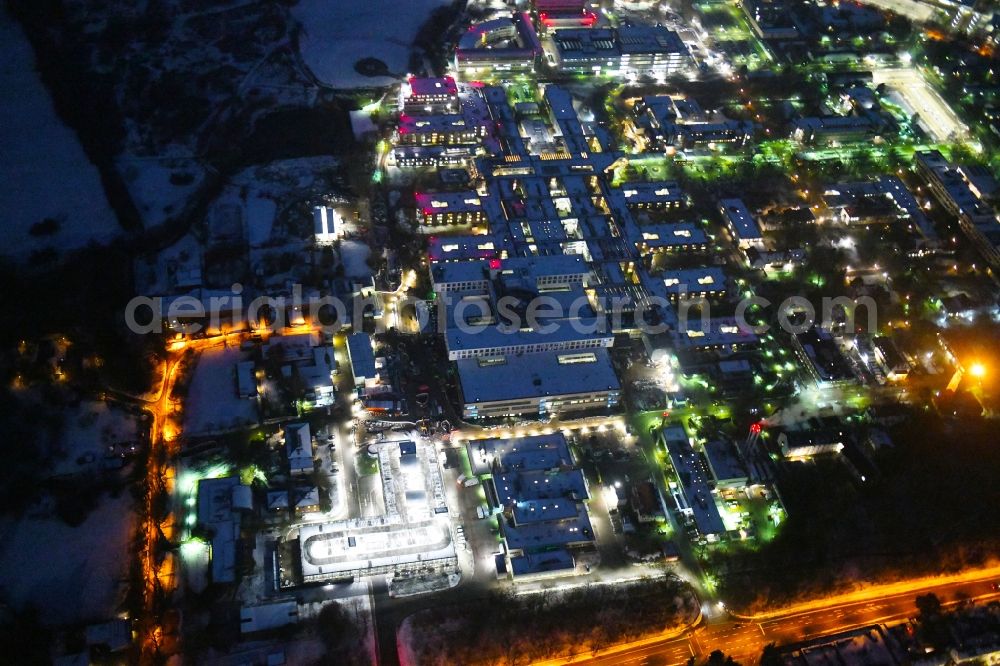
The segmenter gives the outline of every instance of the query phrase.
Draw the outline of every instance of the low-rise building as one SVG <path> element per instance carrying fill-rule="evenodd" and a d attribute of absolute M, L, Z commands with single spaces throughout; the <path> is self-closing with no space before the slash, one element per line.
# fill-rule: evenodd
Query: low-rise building
<path fill-rule="evenodd" d="M 295 475 L 303 475 L 314 471 L 312 438 L 308 423 L 293 423 L 285 426 L 285 449 L 291 473 Z"/>
<path fill-rule="evenodd" d="M 400 87 L 400 106 L 405 113 L 413 114 L 455 113 L 459 107 L 458 87 L 453 77 L 445 77 L 409 77 Z"/>
<path fill-rule="evenodd" d="M 461 167 L 470 162 L 473 156 L 474 145 L 454 146 L 434 145 L 430 146 L 398 145 L 393 147 L 390 156 L 390 163 L 401 169 L 415 169 L 428 167 L 437 168 Z"/>
<path fill-rule="evenodd" d="M 249 487 L 242 484 L 238 476 L 202 479 L 198 482 L 197 495 L 197 522 L 210 534 L 210 564 L 211 580 L 215 584 L 235 582 L 237 577 L 238 547 L 241 537 L 242 513 L 252 510 L 252 497 Z"/>
<path fill-rule="evenodd" d="M 452 327 L 444 334 L 449 360 L 455 361 L 483 357 L 500 357 L 542 352 L 576 352 L 595 351 L 602 348 L 610 348 L 614 341 L 614 333 L 601 328 L 600 322 L 575 320 L 554 324 L 554 329 L 541 335 L 532 330 L 509 330 L 491 326 L 467 330 Z"/>
<path fill-rule="evenodd" d="M 816 381 L 821 384 L 833 384 L 850 382 L 856 379 L 853 370 L 837 346 L 832 335 L 827 329 L 814 326 L 808 330 L 793 336 L 793 343 L 800 359 Z"/>
<path fill-rule="evenodd" d="M 634 121 L 640 133 L 644 135 L 649 145 L 659 150 L 671 148 L 687 148 L 710 144 L 727 144 L 744 145 L 753 138 L 757 127 L 750 121 L 732 120 L 719 113 L 705 113 L 694 100 L 663 95 L 645 96 L 633 107 Z"/>
<path fill-rule="evenodd" d="M 590 496 L 585 477 L 575 465 L 564 436 L 560 433 L 512 439 L 493 439 L 470 441 L 467 446 L 471 465 L 475 474 L 490 474 L 487 494 L 501 511 L 499 524 L 503 541 L 504 568 L 521 580 L 532 577 L 575 572 L 575 556 L 582 551 L 592 551 L 595 538 L 585 502 Z"/>
<path fill-rule="evenodd" d="M 701 535 L 710 540 L 717 540 L 725 533 L 726 529 L 716 503 L 710 484 L 703 471 L 698 454 L 693 449 L 686 433 L 682 426 L 670 426 L 663 429 L 664 443 L 677 478 L 676 489 L 674 499 L 680 512 L 691 519 Z"/>
<path fill-rule="evenodd" d="M 635 245 L 640 254 L 663 252 L 671 252 L 704 250 L 708 245 L 708 238 L 704 231 L 697 225 L 693 223 L 666 223 L 668 224 L 636 225 L 627 228 L 629 238 Z"/>
<path fill-rule="evenodd" d="M 365 387 L 370 388 L 378 382 L 377 372 L 373 345 L 370 334 L 358 332 L 347 337 L 347 349 L 348 359 L 350 363 L 355 386 L 359 388 Z"/>
<path fill-rule="evenodd" d="M 729 353 L 751 349 L 758 347 L 760 343 L 759 338 L 750 327 L 733 317 L 720 317 L 707 320 L 697 319 L 688 320 L 675 335 L 677 349 L 700 351 L 715 351 L 723 353 Z"/>
<path fill-rule="evenodd" d="M 297 623 L 299 619 L 298 604 L 293 600 L 268 603 L 256 606 L 242 606 L 240 614 L 240 628 L 241 634 L 247 634 L 279 628 Z"/>
<path fill-rule="evenodd" d="M 787 273 L 805 264 L 806 252 L 801 249 L 777 250 L 763 250 L 756 247 L 747 247 L 744 252 L 747 262 L 753 269 L 762 270 L 767 274 L 771 275 L 782 272 Z"/>
<path fill-rule="evenodd" d="M 664 271 L 660 276 L 663 280 L 665 290 L 669 298 L 674 301 L 689 299 L 716 299 L 724 297 L 728 293 L 729 285 L 728 278 L 721 267 L 701 267 L 686 269 Z"/>
<path fill-rule="evenodd" d="M 874 337 L 872 341 L 875 359 L 888 378 L 893 381 L 905 380 L 911 368 L 909 363 L 891 339 L 886 337 Z"/>
<path fill-rule="evenodd" d="M 289 508 L 289 494 L 287 490 L 281 489 L 268 491 L 266 498 L 266 512 L 274 514 L 279 514 L 283 512 L 287 512 Z"/>
<path fill-rule="evenodd" d="M 509 18 L 498 18 L 472 25 L 459 40 L 455 54 L 455 68 L 465 80 L 485 75 L 525 73 L 534 71 L 536 63 L 543 51 L 530 17 L 526 12 L 516 12 Z"/>
<path fill-rule="evenodd" d="M 646 523 L 656 522 L 666 519 L 660 494 L 654 483 L 649 479 L 636 482 L 631 485 L 630 502 L 639 523 Z"/>
<path fill-rule="evenodd" d="M 491 281 L 490 264 L 498 265 L 498 260 L 487 261 L 463 261 L 432 264 L 430 268 L 431 283 L 434 291 L 440 294 L 449 293 L 458 293 L 488 295 L 490 293 Z"/>
<path fill-rule="evenodd" d="M 753 216 L 742 200 L 737 198 L 719 200 L 719 209 L 728 230 L 741 249 L 747 249 L 751 247 L 762 247 L 763 243 L 762 233 Z"/>
<path fill-rule="evenodd" d="M 616 406 L 620 398 L 620 384 L 605 347 L 582 350 L 512 353 L 462 359 L 456 362 L 463 399 L 463 418 L 472 419 L 492 417 L 528 415 L 536 417 L 586 410 L 607 410 Z"/>
<path fill-rule="evenodd" d="M 829 143 L 836 142 L 840 143 L 861 141 L 871 139 L 878 135 L 885 126 L 885 122 L 876 120 L 872 114 L 855 116 L 835 116 L 809 117 L 801 118 L 793 122 L 791 134 L 792 138 L 801 143 Z"/>
<path fill-rule="evenodd" d="M 637 182 L 624 185 L 618 190 L 625 205 L 631 209 L 675 209 L 687 205 L 687 195 L 677 181 L 659 181 L 657 182 Z M 611 192 L 614 197 L 618 192 Z"/>
<path fill-rule="evenodd" d="M 447 236 L 431 236 L 428 241 L 428 258 L 431 264 L 497 259 L 507 252 L 506 244 L 490 235 L 449 235 Z"/>
<path fill-rule="evenodd" d="M 559 67 L 564 71 L 591 75 L 634 76 L 646 75 L 662 78 L 681 70 L 690 64 L 690 56 L 683 42 L 675 32 L 661 26 L 631 25 L 618 28 L 570 29 L 557 31 L 552 37 Z"/>
<path fill-rule="evenodd" d="M 487 126 L 473 122 L 463 114 L 415 115 L 402 114 L 397 122 L 396 143 L 401 146 L 460 146 L 477 144 L 487 133 Z"/>
<path fill-rule="evenodd" d="M 343 220 L 334 208 L 326 206 L 318 206 L 313 209 L 314 225 L 314 238 L 317 245 L 331 245 L 342 236 Z"/>
<path fill-rule="evenodd" d="M 486 219 L 482 201 L 480 195 L 474 191 L 462 191 L 460 192 L 420 193 L 415 194 L 418 221 L 425 225 L 437 226 L 446 225 L 474 225 L 484 223 Z"/>
<path fill-rule="evenodd" d="M 262 348 L 263 355 L 269 363 L 275 363 L 281 365 L 281 378 L 285 380 L 295 377 L 304 390 L 303 403 L 306 409 L 329 406 L 334 402 L 334 389 L 333 378 L 336 367 L 332 348 L 327 344 L 320 344 L 320 337 L 312 333 L 290 335 L 272 336 Z M 292 312 L 291 317 L 301 317 L 301 313 Z"/>
<path fill-rule="evenodd" d="M 807 458 L 826 453 L 838 453 L 843 450 L 847 441 L 847 434 L 842 429 L 820 429 L 816 430 L 791 430 L 783 432 L 778 436 L 778 443 L 783 456 L 790 458 Z"/>
<path fill-rule="evenodd" d="M 800 35 L 797 27 L 790 14 L 790 8 L 786 0 L 741 0 L 740 5 L 743 9 L 753 31 L 759 38 L 778 40 L 797 39 Z"/>
<path fill-rule="evenodd" d="M 304 514 L 316 512 L 320 510 L 320 490 L 314 486 L 308 486 L 306 487 L 296 488 L 291 491 L 295 513 L 300 516 Z"/>
<path fill-rule="evenodd" d="M 723 439 L 708 441 L 704 448 L 705 456 L 710 470 L 714 479 L 715 487 L 720 489 L 737 488 L 743 488 L 749 483 L 749 475 L 740 457 L 738 450 L 732 441 Z"/>
<path fill-rule="evenodd" d="M 936 150 L 916 153 L 918 172 L 926 181 L 931 191 L 946 209 L 958 218 L 962 230 L 994 268 L 1000 268 L 1000 219 L 992 208 L 982 197 L 983 192 L 995 186 L 995 181 L 984 179 L 979 171 L 952 165 Z M 985 184 L 992 182 L 992 186 Z"/>

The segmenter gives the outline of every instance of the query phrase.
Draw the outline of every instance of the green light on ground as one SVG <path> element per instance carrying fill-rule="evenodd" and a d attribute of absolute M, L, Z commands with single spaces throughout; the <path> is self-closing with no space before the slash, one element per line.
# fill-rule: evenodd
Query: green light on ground
<path fill-rule="evenodd" d="M 180 548 L 181 557 L 185 560 L 194 560 L 199 558 L 208 550 L 208 545 L 196 538 L 192 538 L 181 543 Z"/>
<path fill-rule="evenodd" d="M 267 485 L 267 478 L 263 471 L 255 465 L 252 465 L 242 468 L 239 473 L 241 482 L 245 485 L 252 485 L 254 481 L 258 481 L 262 484 Z"/>
<path fill-rule="evenodd" d="M 462 467 L 462 472 L 466 477 L 470 477 L 474 476 L 472 471 L 471 462 L 469 458 L 467 447 L 463 446 L 460 449 L 460 459 Z"/>

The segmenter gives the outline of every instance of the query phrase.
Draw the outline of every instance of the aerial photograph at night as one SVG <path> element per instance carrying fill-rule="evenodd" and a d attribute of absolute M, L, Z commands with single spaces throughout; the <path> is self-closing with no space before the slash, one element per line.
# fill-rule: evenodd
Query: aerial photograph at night
<path fill-rule="evenodd" d="M 316 666 L 1000 666 L 1000 0 L 0 0 L 0 85 L 0 322 L 0 664 Z"/>

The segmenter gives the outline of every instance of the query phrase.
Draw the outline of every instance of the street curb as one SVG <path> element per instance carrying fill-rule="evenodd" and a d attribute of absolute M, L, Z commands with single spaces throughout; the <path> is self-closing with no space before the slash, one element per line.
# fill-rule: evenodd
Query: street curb
<path fill-rule="evenodd" d="M 881 584 L 855 591 L 818 599 L 763 613 L 746 615 L 729 610 L 729 615 L 735 619 L 752 622 L 758 622 L 847 604 L 856 603 L 892 596 L 897 596 L 909 593 L 916 593 L 935 587 L 966 582 L 978 582 L 1000 576 L 1000 564 L 992 567 L 962 574 L 923 578 L 915 580 Z"/>

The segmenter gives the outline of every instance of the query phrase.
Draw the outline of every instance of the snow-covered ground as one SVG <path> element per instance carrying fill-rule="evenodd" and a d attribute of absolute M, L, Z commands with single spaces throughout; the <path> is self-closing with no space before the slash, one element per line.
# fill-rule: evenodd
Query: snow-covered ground
<path fill-rule="evenodd" d="M 277 211 L 277 205 L 274 199 L 259 192 L 247 198 L 246 205 L 246 220 L 250 246 L 259 247 L 267 243 L 271 238 L 272 229 Z"/>
<path fill-rule="evenodd" d="M 367 262 L 371 252 L 370 248 L 365 244 L 359 241 L 353 240 L 346 240 L 342 242 L 340 249 L 341 259 L 342 263 L 343 261 L 345 277 L 356 279 L 363 279 L 372 276 L 372 271 Z"/>
<path fill-rule="evenodd" d="M 183 158 L 126 158 L 119 160 L 119 169 L 128 188 L 129 192 L 141 214 L 144 226 L 148 228 L 158 225 L 182 210 L 188 198 L 197 188 L 205 176 L 204 168 L 194 160 Z"/>
<path fill-rule="evenodd" d="M 145 295 L 161 295 L 171 293 L 175 290 L 191 289 L 201 285 L 202 250 L 200 242 L 194 235 L 189 233 L 172 246 L 166 249 L 157 256 L 140 258 L 135 261 L 136 292 Z"/>
<path fill-rule="evenodd" d="M 299 606 L 300 619 L 318 617 L 324 606 L 330 603 L 336 603 L 342 606 L 354 623 L 359 635 L 356 643 L 350 647 L 353 654 L 359 657 L 367 656 L 369 664 L 378 664 L 374 627 L 373 608 L 367 586 L 359 583 L 353 583 L 338 592 L 338 598 L 321 602 L 304 604 Z"/>
<path fill-rule="evenodd" d="M 110 445 L 135 442 L 138 431 L 138 420 L 136 416 L 120 409 L 114 409 L 102 402 L 84 402 L 77 408 L 64 411 L 64 428 L 51 472 L 55 476 L 70 475 L 87 471 L 98 471 Z"/>
<path fill-rule="evenodd" d="M 0 216 L 3 220 L 4 243 L 0 253 L 25 260 L 32 251 L 49 248 L 59 251 L 83 247 L 93 240 L 107 241 L 122 231 L 107 201 L 97 169 L 89 162 L 74 133 L 57 116 L 48 92 L 35 69 L 34 53 L 20 26 L 4 11 L 0 9 L 0 41 L 4 46 L 4 56 L 0 63 L 0 87 L 5 101 L 0 106 L 0 156 L 3 185 L 0 189 Z M 58 229 L 50 235 L 32 236 L 29 232 L 33 225 L 47 218 L 58 220 Z"/>
<path fill-rule="evenodd" d="M 298 199 L 327 196 L 331 194 L 331 180 L 335 175 L 339 166 L 338 160 L 328 156 L 319 156 L 278 161 L 246 169 L 235 175 L 228 191 L 237 192 L 244 201 L 247 235 L 251 249 L 282 242 L 291 230 L 275 228 L 276 219 L 279 213 L 279 201 L 283 207 Z M 293 238 L 305 239 L 307 235 L 290 233 Z M 311 233 L 311 224 L 307 228 Z"/>
<path fill-rule="evenodd" d="M 395 80 L 389 77 L 367 77 L 355 71 L 355 63 L 364 58 L 375 58 L 385 63 L 390 73 L 401 76 L 406 74 L 412 43 L 420 27 L 437 7 L 449 4 L 449 0 L 311 0 L 301 0 L 292 9 L 292 14 L 304 27 L 300 48 L 303 59 L 318 79 L 336 88 L 352 88 L 391 85 Z"/>
<path fill-rule="evenodd" d="M 115 614 L 123 592 L 130 558 L 129 545 L 134 521 L 131 493 L 123 492 L 118 498 L 105 498 L 80 526 L 71 527 L 56 518 L 25 518 L 0 520 L 0 589 L 4 601 L 20 608 L 29 603 L 36 606 L 43 621 L 53 625 L 108 619 Z"/>
<path fill-rule="evenodd" d="M 198 359 L 185 404 L 184 433 L 189 436 L 205 435 L 257 424 L 256 404 L 253 400 L 238 398 L 236 386 L 236 364 L 250 357 L 237 347 L 215 348 L 204 351 Z"/>

